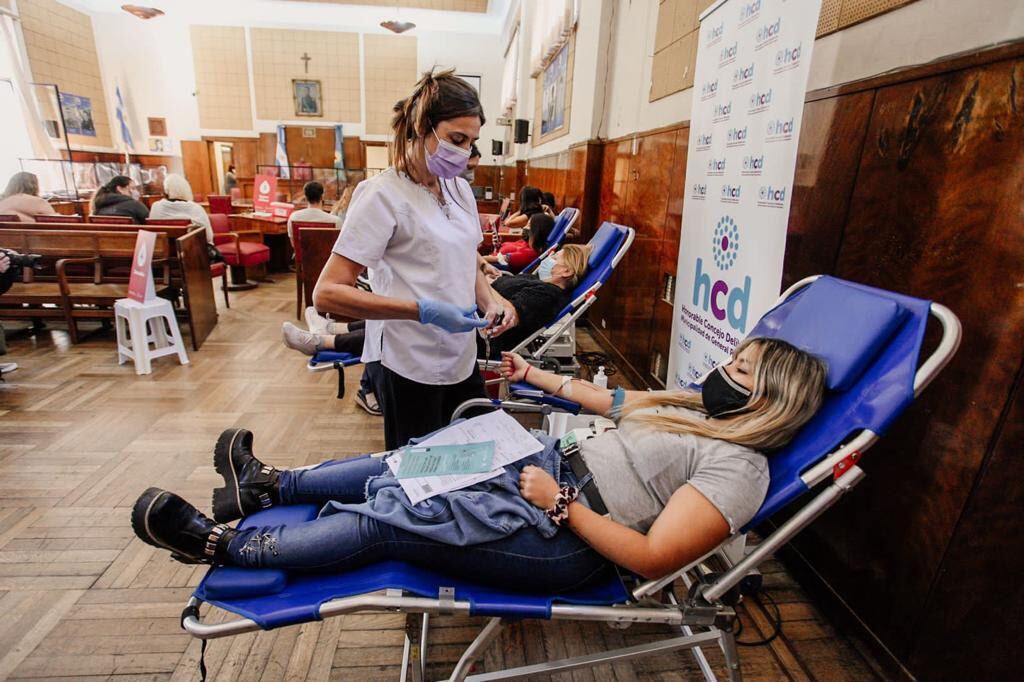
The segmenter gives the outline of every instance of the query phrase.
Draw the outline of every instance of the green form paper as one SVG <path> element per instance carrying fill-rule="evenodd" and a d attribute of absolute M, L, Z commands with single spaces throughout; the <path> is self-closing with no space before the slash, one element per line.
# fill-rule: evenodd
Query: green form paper
<path fill-rule="evenodd" d="M 402 451 L 402 456 L 397 475 L 398 479 L 453 474 L 471 474 L 491 471 L 495 447 L 495 441 L 457 445 L 409 446 Z"/>

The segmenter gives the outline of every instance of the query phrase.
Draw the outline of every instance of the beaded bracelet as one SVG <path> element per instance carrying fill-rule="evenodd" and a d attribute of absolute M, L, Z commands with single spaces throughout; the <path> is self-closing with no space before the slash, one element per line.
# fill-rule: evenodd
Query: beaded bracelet
<path fill-rule="evenodd" d="M 570 486 L 563 486 L 555 496 L 553 506 L 545 511 L 546 515 L 556 526 L 560 526 L 568 519 L 569 513 L 569 507 L 577 498 L 580 492 L 577 488 Z"/>

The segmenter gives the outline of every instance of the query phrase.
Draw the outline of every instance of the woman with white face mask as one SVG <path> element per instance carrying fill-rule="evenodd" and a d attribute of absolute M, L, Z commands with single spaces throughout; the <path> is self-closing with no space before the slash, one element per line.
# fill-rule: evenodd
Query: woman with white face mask
<path fill-rule="evenodd" d="M 342 231 L 314 291 L 314 305 L 320 313 L 367 320 L 363 362 L 380 361 L 384 370 L 377 393 L 384 414 L 386 446 L 391 450 L 447 424 L 456 406 L 467 399 L 485 396 L 475 357 L 475 330 L 485 328 L 495 337 L 514 323 L 514 308 L 504 308 L 477 267 L 477 247 L 482 237 L 475 200 L 469 184 L 460 176 L 467 168 L 472 143 L 478 139 L 484 116 L 476 91 L 451 71 L 424 74 L 409 97 L 395 104 L 392 123 L 391 168 L 361 183 L 354 193 Z M 369 268 L 373 293 L 356 288 L 356 276 Z"/>
<path fill-rule="evenodd" d="M 130 177 L 119 175 L 114 177 L 94 193 L 92 201 L 92 214 L 100 216 L 125 216 L 130 217 L 138 224 L 144 224 L 149 214 L 149 209 L 139 199 L 140 194 L 136 184 Z"/>

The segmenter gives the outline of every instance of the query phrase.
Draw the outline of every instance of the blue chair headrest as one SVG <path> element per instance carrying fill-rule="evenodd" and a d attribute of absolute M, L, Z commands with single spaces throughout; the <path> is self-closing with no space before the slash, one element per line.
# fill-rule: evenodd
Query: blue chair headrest
<path fill-rule="evenodd" d="M 891 298 L 883 297 L 863 288 L 856 288 L 834 278 L 822 278 L 810 285 L 794 303 L 785 321 L 784 329 L 777 329 L 763 335 L 788 341 L 799 348 L 825 360 L 828 364 L 827 387 L 835 391 L 844 391 L 853 386 L 902 323 L 906 312 L 900 304 Z"/>
<path fill-rule="evenodd" d="M 556 218 L 554 225 L 546 241 L 548 247 L 554 246 L 560 244 L 563 240 L 569 224 L 578 209 L 567 207 L 562 210 Z"/>
<path fill-rule="evenodd" d="M 609 222 L 604 222 L 589 242 L 592 250 L 588 260 L 588 266 L 592 269 L 604 263 L 611 253 L 618 247 L 622 240 L 624 233 L 624 228 Z"/>

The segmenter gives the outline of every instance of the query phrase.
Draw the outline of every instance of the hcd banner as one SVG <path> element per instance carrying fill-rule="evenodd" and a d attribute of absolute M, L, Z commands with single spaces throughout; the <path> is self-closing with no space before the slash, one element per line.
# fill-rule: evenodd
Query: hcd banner
<path fill-rule="evenodd" d="M 691 120 L 669 373 L 669 387 L 686 387 L 725 359 L 779 294 L 797 148 L 810 59 L 821 0 L 725 0 L 708 9 L 701 17 Z"/>

